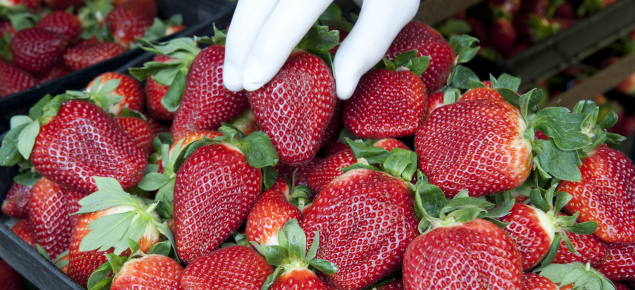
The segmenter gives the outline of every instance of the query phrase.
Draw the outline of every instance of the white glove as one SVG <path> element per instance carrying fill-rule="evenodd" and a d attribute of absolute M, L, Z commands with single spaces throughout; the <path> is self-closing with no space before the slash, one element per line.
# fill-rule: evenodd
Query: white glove
<path fill-rule="evenodd" d="M 246 90 L 250 91 L 257 90 L 271 80 L 279 71 L 295 47 L 333 0 L 240 0 L 238 4 L 227 35 L 225 62 L 223 73 L 224 84 L 230 90 L 235 91 Z M 420 4 L 420 0 L 353 0 L 362 7 L 358 20 L 351 32 L 339 47 L 334 60 L 334 71 L 338 98 L 345 100 L 351 97 L 362 75 L 379 62 L 400 30 L 414 17 Z"/>

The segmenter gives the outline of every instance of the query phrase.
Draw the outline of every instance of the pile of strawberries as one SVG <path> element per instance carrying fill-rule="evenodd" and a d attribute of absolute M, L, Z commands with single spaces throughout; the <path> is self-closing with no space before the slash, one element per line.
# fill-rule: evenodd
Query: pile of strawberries
<path fill-rule="evenodd" d="M 135 38 L 157 39 L 184 29 L 180 14 L 164 22 L 157 18 L 157 6 L 154 0 L 47 0 L 43 3 L 39 0 L 10 0 L 0 3 L 0 76 L 0 98 L 62 76 L 70 72 L 82 69 L 113 57 L 124 52 L 134 44 Z"/>
<path fill-rule="evenodd" d="M 163 44 L 141 40 L 141 47 L 158 55 L 153 61 L 129 70 L 131 76 L 105 72 L 82 91 L 72 91 L 56 96 L 46 96 L 24 116 L 15 116 L 0 149 L 0 164 L 22 168 L 2 207 L 4 214 L 21 219 L 12 229 L 86 289 L 291 289 L 624 289 L 635 280 L 635 166 L 625 155 L 609 147 L 625 139 L 606 130 L 618 121 L 615 112 L 598 119 L 599 108 L 591 101 L 580 102 L 572 111 L 561 107 L 539 109 L 540 89 L 518 95 L 519 79 L 505 75 L 482 82 L 464 65 L 480 50 L 471 36 L 458 36 L 449 42 L 426 24 L 411 22 L 397 36 L 380 64 L 363 76 L 352 98 L 344 102 L 336 98 L 329 51 L 340 42 L 339 30 L 315 25 L 271 81 L 256 91 L 231 92 L 223 87 L 224 33 L 217 30 L 213 38 L 179 38 Z M 138 80 L 146 80 L 144 92 Z"/>

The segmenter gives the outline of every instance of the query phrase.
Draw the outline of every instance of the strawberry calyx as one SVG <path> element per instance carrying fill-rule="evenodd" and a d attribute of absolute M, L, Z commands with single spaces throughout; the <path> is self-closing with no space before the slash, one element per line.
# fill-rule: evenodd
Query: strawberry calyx
<path fill-rule="evenodd" d="M 539 268 L 533 271 L 547 278 L 561 287 L 572 284 L 574 290 L 590 289 L 607 290 L 616 290 L 615 284 L 598 271 L 591 267 L 590 263 L 584 264 L 577 262 L 576 263 L 562 264 L 552 264 L 548 266 Z"/>
<path fill-rule="evenodd" d="M 350 22 L 342 15 L 342 11 L 340 7 L 335 3 L 331 3 L 323 13 L 319 16 L 318 20 L 319 24 L 325 26 L 329 26 L 341 31 L 348 32 L 352 30 L 354 24 Z"/>
<path fill-rule="evenodd" d="M 358 162 L 350 166 L 343 168 L 342 171 L 347 172 L 351 170 L 361 168 L 385 172 L 410 184 L 416 171 L 417 163 L 417 156 L 415 152 L 399 148 L 395 148 L 391 151 L 368 144 L 369 140 L 363 140 L 359 139 L 354 141 L 347 137 L 343 137 L 349 145 L 354 155 Z M 373 140 L 369 141 L 374 144 Z"/>
<path fill-rule="evenodd" d="M 459 35 L 450 39 L 450 43 L 455 53 L 455 57 L 454 66 L 451 71 L 446 83 L 447 87 L 463 89 L 467 89 L 471 88 L 471 84 L 475 82 L 480 82 L 480 80 L 474 72 L 461 64 L 466 63 L 473 59 L 481 47 L 472 45 L 479 42 L 479 40 L 469 35 Z"/>
<path fill-rule="evenodd" d="M 417 57 L 418 50 L 412 50 L 403 53 L 399 55 L 392 61 L 387 58 L 383 58 L 376 68 L 384 68 L 399 72 L 405 71 L 409 71 L 413 73 L 419 77 L 423 74 L 428 67 L 430 61 L 430 57 L 428 56 Z"/>
<path fill-rule="evenodd" d="M 296 47 L 296 50 L 304 50 L 321 58 L 333 72 L 333 65 L 332 56 L 328 51 L 339 44 L 339 30 L 329 30 L 328 26 L 322 26 L 314 24 Z"/>
<path fill-rule="evenodd" d="M 34 13 L 27 8 L 23 4 L 19 4 L 13 7 L 2 6 L 0 3 L 0 13 L 1 17 L 10 21 L 11 25 L 16 32 L 24 29 L 34 27 L 41 19 L 41 15 L 38 13 Z"/>
<path fill-rule="evenodd" d="M 573 112 L 585 114 L 586 118 L 582 124 L 582 133 L 588 136 L 591 140 L 591 144 L 581 150 L 586 153 L 587 153 L 600 146 L 605 143 L 611 145 L 619 145 L 622 141 L 626 140 L 626 137 L 615 133 L 610 133 L 606 131 L 618 122 L 618 116 L 616 112 L 612 111 L 608 112 L 604 117 L 601 122 L 597 122 L 600 111 L 600 107 L 593 101 L 588 100 L 586 101 L 581 101 L 575 105 Z"/>
<path fill-rule="evenodd" d="M 172 152 L 170 148 L 172 144 L 172 139 L 169 133 L 162 133 L 154 139 L 153 143 L 158 155 L 160 154 L 161 166 L 163 169 L 163 173 L 158 172 L 159 165 L 154 164 L 150 164 L 144 176 L 137 186 L 142 190 L 150 192 L 158 190 L 155 197 L 155 202 L 158 203 L 157 211 L 162 218 L 167 219 L 173 219 L 173 207 L 174 189 L 176 178 L 176 171 L 174 165 L 182 149 L 183 139 L 176 143 Z M 157 159 L 156 156 L 151 158 Z"/>
<path fill-rule="evenodd" d="M 589 14 L 592 14 L 604 8 L 603 1 L 601 0 L 583 0 L 576 10 L 576 13 L 578 17 L 583 17 Z"/>
<path fill-rule="evenodd" d="M 78 17 L 82 25 L 82 31 L 79 38 L 86 40 L 95 37 L 100 42 L 109 41 L 113 40 L 112 34 L 110 33 L 108 25 L 103 25 L 108 14 L 114 9 L 113 0 L 86 0 L 83 7 L 78 10 Z"/>
<path fill-rule="evenodd" d="M 238 116 L 229 122 L 229 124 L 241 131 L 243 135 L 247 136 L 252 133 L 260 130 L 260 126 L 254 116 L 252 109 L 249 107 Z"/>
<path fill-rule="evenodd" d="M 150 27 L 146 28 L 144 35 L 142 39 L 149 41 L 156 41 L 163 37 L 169 35 L 169 28 L 175 26 L 179 26 L 183 25 L 183 16 L 180 14 L 176 14 L 167 19 L 168 20 L 163 20 L 158 17 L 154 19 L 153 23 Z M 135 42 L 130 44 L 131 49 L 135 48 L 139 45 Z"/>
<path fill-rule="evenodd" d="M 252 241 L 251 245 L 265 257 L 268 263 L 276 267 L 275 271 L 267 278 L 261 289 L 265 290 L 272 286 L 279 276 L 285 272 L 289 272 L 295 269 L 306 269 L 313 268 L 326 274 L 331 275 L 338 271 L 338 266 L 331 262 L 320 259 L 315 259 L 319 245 L 319 231 L 316 232 L 316 236 L 307 253 L 307 248 L 306 234 L 295 219 L 291 219 L 284 224 L 278 231 L 277 239 L 278 238 L 279 245 L 272 245 L 266 246 L 263 241 L 259 244 Z"/>
<path fill-rule="evenodd" d="M 119 104 L 123 97 L 123 96 L 113 93 L 121 84 L 121 80 L 117 79 L 111 79 L 102 84 L 102 77 L 100 76 L 93 81 L 85 91 L 76 91 L 68 90 L 65 94 L 77 97 L 78 98 L 86 98 L 113 115 L 114 111 L 119 109 L 113 107 L 114 105 Z"/>
<path fill-rule="evenodd" d="M 52 262 L 56 267 L 60 269 L 68 265 L 69 263 L 68 257 L 69 251 L 70 250 L 66 250 L 58 255 L 55 259 L 51 259 L 47 251 L 40 245 L 36 243 L 34 246 L 40 255 L 41 255 L 47 259 L 47 260 Z"/>
<path fill-rule="evenodd" d="M 540 16 L 532 14 L 529 14 L 529 19 L 527 24 L 530 28 L 531 37 L 534 42 L 538 42 L 549 38 L 557 34 L 560 29 L 560 25 L 557 23 L 550 24 L 545 17 Z"/>

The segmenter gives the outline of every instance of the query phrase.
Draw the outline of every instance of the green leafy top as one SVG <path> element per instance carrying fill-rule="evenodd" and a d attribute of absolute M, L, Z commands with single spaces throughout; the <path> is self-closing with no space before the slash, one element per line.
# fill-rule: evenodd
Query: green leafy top
<path fill-rule="evenodd" d="M 293 219 L 286 222 L 278 231 L 278 239 L 279 245 L 275 245 L 267 246 L 263 243 L 259 244 L 255 242 L 251 242 L 252 246 L 258 250 L 266 259 L 269 264 L 277 267 L 275 271 L 268 277 L 261 289 L 264 290 L 268 289 L 284 271 L 300 268 L 309 268 L 309 266 L 328 275 L 331 275 L 338 271 L 338 267 L 334 263 L 320 259 L 315 259 L 319 245 L 320 238 L 317 230 L 316 236 L 308 252 L 305 233 L 299 225 L 297 220 Z"/>
<path fill-rule="evenodd" d="M 348 32 L 352 30 L 354 23 L 349 22 L 342 14 L 341 8 L 337 4 L 333 3 L 319 16 L 318 21 L 319 24 L 325 26 L 329 26 L 341 31 Z"/>
<path fill-rule="evenodd" d="M 67 250 L 59 254 L 55 259 L 51 259 L 47 251 L 40 245 L 36 243 L 35 245 L 34 245 L 39 254 L 40 254 L 48 260 L 52 262 L 56 267 L 60 268 L 60 269 L 69 264 L 69 260 L 67 259 L 62 259 L 68 256 L 69 252 L 69 250 Z"/>
<path fill-rule="evenodd" d="M 539 268 L 534 271 L 556 283 L 562 287 L 568 285 L 573 284 L 573 290 L 615 290 L 616 288 L 614 284 L 602 274 L 590 266 L 590 264 L 574 263 L 568 264 L 552 264 L 548 266 Z"/>
<path fill-rule="evenodd" d="M 122 80 L 116 79 L 111 79 L 102 84 L 102 77 L 100 76 L 93 81 L 91 86 L 84 91 L 73 91 L 69 90 L 64 94 L 79 98 L 86 98 L 93 102 L 98 106 L 107 111 L 112 113 L 113 105 L 118 104 L 124 97 L 113 92 L 120 86 Z"/>
<path fill-rule="evenodd" d="M 396 71 L 410 71 L 416 75 L 420 77 L 425 71 L 429 67 L 430 57 L 428 56 L 417 57 L 417 50 L 412 50 L 403 53 L 399 55 L 392 61 L 386 58 L 383 58 L 379 65 L 379 67 L 388 69 Z"/>
<path fill-rule="evenodd" d="M 102 25 L 106 17 L 114 7 L 113 4 L 113 0 L 86 0 L 83 7 L 78 10 L 78 16 L 82 24 L 82 31 L 79 37 L 81 39 L 90 39 L 94 37 L 96 38 L 101 42 L 112 40 L 112 35 L 109 31 L 109 25 Z"/>
<path fill-rule="evenodd" d="M 456 56 L 455 61 L 455 65 L 451 71 L 447 81 L 447 86 L 451 88 L 466 89 L 471 88 L 473 83 L 480 83 L 480 80 L 474 72 L 461 64 L 466 63 L 473 59 L 480 48 L 479 46 L 472 46 L 479 41 L 475 38 L 468 35 L 459 35 L 450 39 L 450 45 L 452 46 Z"/>
<path fill-rule="evenodd" d="M 322 26 L 314 24 L 296 47 L 296 49 L 304 50 L 321 58 L 331 69 L 333 72 L 333 67 L 332 58 L 329 50 L 339 44 L 339 30 L 329 30 L 328 26 Z"/>
<path fill-rule="evenodd" d="M 175 14 L 166 20 L 162 20 L 159 18 L 155 18 L 153 23 L 150 27 L 146 28 L 143 39 L 149 41 L 156 41 L 163 37 L 167 36 L 170 28 L 174 26 L 179 26 L 183 24 L 183 16 L 180 14 Z M 132 43 L 130 48 L 134 48 L 136 45 L 136 43 Z"/>
<path fill-rule="evenodd" d="M 344 138 L 349 145 L 354 155 L 359 162 L 341 170 L 345 172 L 355 169 L 362 168 L 373 170 L 381 170 L 395 177 L 403 180 L 409 183 L 412 179 L 415 173 L 417 165 L 417 156 L 415 152 L 399 148 L 395 148 L 390 152 L 384 149 L 364 143 L 364 140 L 352 140 L 346 137 Z M 374 166 L 378 164 L 380 168 Z"/>
<path fill-rule="evenodd" d="M 157 212 L 163 219 L 173 219 L 173 196 L 176 177 L 176 172 L 174 169 L 175 162 L 181 152 L 182 146 L 184 140 L 179 141 L 171 151 L 170 148 L 172 145 L 172 139 L 170 133 L 161 133 L 154 140 L 154 146 L 160 158 L 152 157 L 161 160 L 161 165 L 163 169 L 163 173 L 158 173 L 158 166 L 149 167 L 141 181 L 139 182 L 138 187 L 146 191 L 150 192 L 158 190 L 154 202 L 158 203 Z"/>

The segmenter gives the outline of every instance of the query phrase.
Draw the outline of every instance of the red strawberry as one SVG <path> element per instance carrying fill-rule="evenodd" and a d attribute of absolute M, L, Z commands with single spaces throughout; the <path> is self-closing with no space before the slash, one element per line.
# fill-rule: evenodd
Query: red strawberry
<path fill-rule="evenodd" d="M 414 55 L 405 54 L 396 58 L 394 63 L 384 62 L 391 68 L 371 70 L 362 77 L 351 99 L 346 102 L 344 110 L 344 126 L 356 136 L 363 138 L 372 138 L 376 139 L 404 137 L 413 135 L 424 119 L 427 98 L 426 89 L 420 77 L 424 70 L 414 67 L 418 61 Z M 407 61 L 411 61 L 411 65 L 407 67 Z"/>
<path fill-rule="evenodd" d="M 102 42 L 97 44 L 87 45 L 77 45 L 67 49 L 63 56 L 65 66 L 71 70 L 76 71 L 90 66 L 114 57 L 126 51 L 122 46 L 112 42 Z"/>
<path fill-rule="evenodd" d="M 275 290 L 291 290 L 295 289 L 318 290 L 326 290 L 328 289 L 316 275 L 315 273 L 305 268 L 298 269 L 294 269 L 285 271 L 282 275 L 278 277 L 273 285 L 268 289 Z"/>
<path fill-rule="evenodd" d="M 50 70 L 43 74 L 39 74 L 35 76 L 37 78 L 37 82 L 40 84 L 44 83 L 63 76 L 71 72 L 60 62 L 57 62 Z"/>
<path fill-rule="evenodd" d="M 531 273 L 523 273 L 523 285 L 522 290 L 556 290 L 561 289 L 549 279 L 543 276 L 537 274 Z"/>
<path fill-rule="evenodd" d="M 26 8 L 29 9 L 34 10 L 40 7 L 42 1 L 40 0 L 5 0 L 7 1 L 2 1 L 2 6 L 4 6 L 12 8 L 18 5 L 22 5 Z"/>
<path fill-rule="evenodd" d="M 176 223 L 176 235 L 177 252 L 180 258 L 187 264 L 202 256 L 210 253 L 219 247 L 223 241 L 231 235 L 246 219 L 250 210 L 255 203 L 262 189 L 263 175 L 259 168 L 266 166 L 273 166 L 277 160 L 277 156 L 273 147 L 265 134 L 256 132 L 240 140 L 240 132 L 234 131 L 227 127 L 222 127 L 220 132 L 239 134 L 233 137 L 225 134 L 225 143 L 198 141 L 202 146 L 184 161 L 180 168 L 173 169 L 177 173 L 174 188 L 174 219 Z M 250 150 L 260 150 L 258 159 L 251 156 Z M 206 206 L 194 206 L 202 203 Z"/>
<path fill-rule="evenodd" d="M 34 247 L 35 241 L 35 235 L 33 229 L 30 224 L 28 219 L 23 219 L 19 221 L 11 228 L 11 232 L 12 231 L 28 244 L 29 246 Z"/>
<path fill-rule="evenodd" d="M 35 237 L 35 242 L 41 246 L 49 255 L 51 259 L 55 259 L 58 255 L 68 249 L 71 235 L 71 226 L 70 221 L 66 207 L 66 198 L 63 191 L 51 181 L 45 178 L 40 178 L 33 187 L 30 198 L 29 209 L 29 221 L 33 229 Z"/>
<path fill-rule="evenodd" d="M 418 50 L 417 57 L 426 56 L 430 56 L 430 62 L 428 67 L 421 77 L 427 92 L 433 92 L 438 90 L 443 87 L 447 80 L 452 68 L 454 62 L 455 54 L 451 46 L 438 32 L 428 25 L 421 23 L 412 21 L 404 27 L 395 39 L 386 53 L 386 57 L 393 60 L 401 53 L 412 50 Z"/>
<path fill-rule="evenodd" d="M 60 103 L 57 115 L 49 118 L 40 128 L 30 157 L 33 164 L 40 174 L 66 188 L 88 193 L 96 190 L 92 176 L 112 177 L 117 179 L 125 189 L 131 188 L 141 180 L 146 166 L 146 160 L 142 149 L 138 148 L 128 134 L 103 110 L 94 104 L 85 101 L 71 100 Z"/>
<path fill-rule="evenodd" d="M 310 161 L 306 164 L 298 167 L 294 167 L 282 164 L 283 165 L 279 164 L 276 169 L 277 171 L 289 181 L 295 181 L 295 185 L 308 185 L 308 175 L 312 168 L 316 166 L 323 161 L 321 158 L 315 157 Z M 312 196 L 308 199 L 312 200 Z M 318 193 L 313 193 L 314 196 Z"/>
<path fill-rule="evenodd" d="M 143 90 L 138 81 L 128 75 L 112 72 L 107 72 L 102 74 L 89 83 L 86 89 L 86 91 L 90 92 L 95 101 L 99 104 L 104 103 L 101 99 L 102 95 L 98 93 L 105 85 L 108 82 L 112 80 L 118 80 L 120 84 L 113 89 L 106 95 L 116 95 L 121 96 L 121 100 L 114 104 L 104 108 L 109 112 L 115 115 L 119 115 L 125 108 L 136 111 L 141 111 L 144 107 L 144 99 Z M 94 84 L 98 79 L 100 84 L 97 88 L 92 88 Z"/>
<path fill-rule="evenodd" d="M 163 106 L 161 102 L 168 90 L 170 86 L 165 86 L 154 80 L 155 78 L 151 77 L 147 79 L 145 89 L 148 113 L 154 118 L 158 120 L 172 120 L 176 117 L 176 112 L 170 112 Z M 156 55 L 153 61 L 157 62 L 168 63 L 176 59 L 163 55 Z"/>
<path fill-rule="evenodd" d="M 10 266 L 6 261 L 0 260 L 0 289 L 7 290 L 20 290 L 25 289 L 23 285 L 22 279 L 21 275 Z"/>
<path fill-rule="evenodd" d="M 320 157 L 325 158 L 335 154 L 339 152 L 350 148 L 348 144 L 342 143 L 339 141 L 333 141 L 328 145 L 324 148 L 321 151 L 319 155 Z"/>
<path fill-rule="evenodd" d="M 129 0 L 120 5 L 116 6 L 106 17 L 106 21 L 114 38 L 117 43 L 126 48 L 130 48 L 130 43 L 134 42 L 136 38 L 141 38 L 145 35 L 145 30 L 151 26 L 157 13 L 157 7 L 154 0 Z"/>
<path fill-rule="evenodd" d="M 509 50 L 513 47 L 516 41 L 516 31 L 513 25 L 508 19 L 504 18 L 499 18 L 491 25 L 490 30 L 490 46 L 500 53 L 504 53 Z"/>
<path fill-rule="evenodd" d="M 426 118 L 429 117 L 433 110 L 437 109 L 437 108 L 445 105 L 444 102 L 444 98 L 445 92 L 441 91 L 439 92 L 432 93 L 428 96 L 427 100 L 426 115 L 425 113 Z"/>
<path fill-rule="evenodd" d="M 132 259 L 126 262 L 115 276 L 110 287 L 111 290 L 120 290 L 146 288 L 159 289 L 181 290 L 180 283 L 183 270 L 183 267 L 171 258 L 160 255 L 152 254 L 136 259 Z"/>
<path fill-rule="evenodd" d="M 229 289 L 259 290 L 262 286 L 269 275 L 273 273 L 273 270 L 267 262 L 265 258 L 249 247 L 241 246 L 231 246 L 222 248 L 195 260 L 184 269 L 181 281 L 181 287 L 185 290 Z M 225 271 L 229 268 L 234 269 L 231 271 Z"/>
<path fill-rule="evenodd" d="M 135 145 L 143 150 L 148 157 L 154 151 L 153 142 L 153 136 L 151 131 L 150 126 L 147 122 L 142 119 L 135 117 L 120 117 L 122 116 L 114 118 L 117 123 L 129 134 L 133 141 Z"/>
<path fill-rule="evenodd" d="M 52 68 L 54 64 L 62 55 L 67 46 L 67 42 L 62 35 L 38 28 L 27 28 L 17 32 L 11 41 L 11 49 L 14 65 L 19 68 L 31 73 L 40 73 L 45 72 Z"/>
<path fill-rule="evenodd" d="M 53 10 L 65 10 L 70 7 L 72 6 L 76 9 L 84 5 L 82 0 L 44 0 L 45 5 L 49 8 Z"/>
<path fill-rule="evenodd" d="M 11 217 L 24 219 L 28 217 L 28 206 L 30 198 L 31 190 L 31 186 L 22 185 L 17 183 L 14 183 L 9 190 L 5 199 L 2 204 L 2 212 L 3 214 Z"/>
<path fill-rule="evenodd" d="M 635 244 L 619 244 L 607 244 L 606 246 L 607 254 L 604 259 L 604 260 L 594 265 L 595 268 L 609 279 L 617 281 L 631 280 L 635 279 Z"/>
<path fill-rule="evenodd" d="M 40 21 L 36 26 L 37 27 L 48 31 L 57 33 L 63 35 L 68 43 L 72 43 L 78 37 L 82 30 L 82 24 L 79 19 L 79 18 L 72 14 L 68 13 L 64 11 L 54 11 L 49 14 Z"/>
<path fill-rule="evenodd" d="M 613 282 L 614 285 L 616 290 L 629 290 L 632 288 L 630 288 L 624 284 L 616 282 Z"/>
<path fill-rule="evenodd" d="M 8 63 L 1 59 L 0 60 L 0 98 L 6 96 L 10 95 L 37 85 L 38 81 L 30 74 Z"/>
<path fill-rule="evenodd" d="M 635 166 L 623 153 L 605 146 L 601 146 L 587 153 L 587 157 L 583 159 L 580 169 L 582 176 L 581 182 L 562 181 L 557 189 L 568 193 L 574 197 L 564 208 L 570 214 L 580 211 L 579 221 L 595 221 L 599 224 L 595 236 L 604 241 L 612 243 L 618 242 L 627 243 L 635 242 L 635 184 L 633 180 L 635 176 Z"/>
<path fill-rule="evenodd" d="M 561 240 L 559 248 L 552 262 L 556 264 L 563 264 L 575 262 L 588 263 L 594 264 L 601 261 L 604 257 L 606 253 L 605 245 L 593 235 L 582 235 L 574 233 L 568 233 L 568 237 L 576 251 L 581 255 L 579 256 L 568 250 L 564 240 Z"/>
<path fill-rule="evenodd" d="M 282 162 L 294 166 L 301 165 L 311 160 L 316 154 L 319 149 L 324 132 L 332 116 L 336 102 L 335 82 L 331 72 L 325 62 L 316 56 L 304 51 L 294 51 L 278 73 L 268 84 L 257 90 L 247 94 L 255 117 L 265 133 L 269 135 L 280 156 Z"/>
<path fill-rule="evenodd" d="M 337 139 L 342 129 L 343 119 L 344 102 L 338 99 L 337 98 L 333 114 L 326 128 L 321 140 L 320 145 L 320 149 L 325 147 Z"/>
<path fill-rule="evenodd" d="M 222 68 L 224 64 L 225 47 L 220 45 L 213 45 L 201 51 L 196 57 L 190 67 L 182 100 L 171 128 L 171 132 L 175 139 L 179 139 L 189 132 L 203 130 L 216 130 L 221 126 L 221 122 L 226 122 L 236 117 L 248 107 L 248 102 L 245 92 L 232 92 L 223 87 L 222 74 Z"/>
<path fill-rule="evenodd" d="M 71 222 L 71 226 L 74 228 L 81 216 L 79 215 L 72 215 L 77 212 L 81 209 L 79 201 L 87 195 L 81 192 L 68 190 L 64 190 L 66 197 L 66 208 Z"/>

